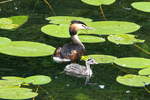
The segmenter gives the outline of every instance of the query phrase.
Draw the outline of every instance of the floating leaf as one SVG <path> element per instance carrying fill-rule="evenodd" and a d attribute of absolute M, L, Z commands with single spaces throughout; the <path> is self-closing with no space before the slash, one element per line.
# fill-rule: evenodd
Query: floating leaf
<path fill-rule="evenodd" d="M 125 34 L 115 34 L 117 35 L 112 35 L 108 36 L 108 40 L 116 44 L 122 44 L 127 45 L 137 43 L 143 43 L 144 41 L 145 40 L 140 40 L 135 38 L 135 35 Z"/>
<path fill-rule="evenodd" d="M 20 26 L 24 24 L 26 21 L 27 23 L 28 17 L 29 16 L 11 16 L 13 17 L 9 17 L 13 22 L 13 24 L 16 24 Z"/>
<path fill-rule="evenodd" d="M 116 58 L 116 57 L 109 55 L 98 55 L 94 54 L 92 55 L 88 55 L 88 57 L 95 59 L 97 63 L 113 63 Z"/>
<path fill-rule="evenodd" d="M 90 22 L 93 20 L 89 18 L 78 17 L 68 16 L 55 16 L 53 17 L 49 17 L 45 19 L 50 20 L 50 23 L 61 24 L 71 24 L 69 23 L 73 20 L 77 20 L 85 22 Z"/>
<path fill-rule="evenodd" d="M 138 10 L 146 12 L 150 12 L 150 2 L 135 2 L 131 4 L 132 6 L 133 7 Z"/>
<path fill-rule="evenodd" d="M 34 85 L 41 85 L 46 84 L 50 82 L 51 82 L 51 78 L 47 76 L 41 75 L 34 75 L 36 76 L 32 76 L 25 78 L 24 82 L 28 84 L 31 83 Z"/>
<path fill-rule="evenodd" d="M 20 86 L 22 83 L 22 81 L 18 81 L 10 80 L 0 80 L 0 88 L 12 88 Z"/>
<path fill-rule="evenodd" d="M 121 21 L 99 21 L 95 22 L 90 22 L 86 24 L 89 26 L 94 28 L 96 29 L 88 30 L 89 31 L 85 33 L 88 34 L 87 33 L 91 34 L 93 33 L 95 34 L 106 35 L 117 34 L 130 33 L 135 31 L 139 29 L 140 27 L 140 26 L 134 23 Z M 84 31 L 79 31 L 80 33 L 84 33 L 86 32 Z"/>
<path fill-rule="evenodd" d="M 5 46 L 6 46 L 11 43 L 11 40 L 5 37 L 0 37 L 0 47 Z"/>
<path fill-rule="evenodd" d="M 55 48 L 49 45 L 48 45 L 41 43 L 36 42 L 22 41 L 13 41 L 15 42 L 11 42 L 8 46 L 1 47 L 0 49 L 0 53 L 2 53 L 14 56 L 30 57 L 46 56 L 50 55 L 54 52 Z"/>
<path fill-rule="evenodd" d="M 114 64 L 115 62 L 118 66 L 119 65 L 123 67 L 132 68 L 141 68 L 150 67 L 150 59 L 143 58 L 137 57 L 125 57 L 123 58 L 119 58 L 114 61 Z"/>
<path fill-rule="evenodd" d="M 41 31 L 48 35 L 56 37 L 65 38 L 66 38 L 70 37 L 69 32 L 69 25 L 52 25 L 48 24 L 50 25 L 46 25 L 41 28 Z"/>
<path fill-rule="evenodd" d="M 13 17 L 4 18 L 0 18 L 0 28 L 3 29 L 12 30 L 16 29 L 26 22 L 28 20 L 28 16 L 11 16 Z"/>
<path fill-rule="evenodd" d="M 80 0 L 83 2 L 90 5 L 96 6 L 105 5 L 109 5 L 115 2 L 115 0 Z"/>
<path fill-rule="evenodd" d="M 143 69 L 138 72 L 140 76 L 141 75 L 150 75 L 150 68 L 145 68 Z M 150 66 L 149 65 L 149 67 L 150 67 Z"/>
<path fill-rule="evenodd" d="M 143 76 L 130 74 L 126 74 L 128 75 L 120 76 L 119 75 L 116 79 L 118 83 L 119 82 L 121 84 L 129 86 L 139 87 L 143 87 L 146 85 L 144 84 L 149 84 L 150 82 L 150 77 Z"/>
<path fill-rule="evenodd" d="M 14 22 L 9 18 L 0 18 L 0 24 L 12 24 Z"/>
<path fill-rule="evenodd" d="M 32 98 L 38 95 L 38 93 L 32 92 L 32 90 L 31 89 L 23 88 L 2 88 L 4 89 L 0 89 L 0 98 L 5 99 L 27 99 Z"/>
<path fill-rule="evenodd" d="M 105 42 L 105 39 L 97 36 L 85 35 L 79 35 L 79 40 L 80 38 L 81 42 L 88 43 L 96 43 Z"/>
<path fill-rule="evenodd" d="M 25 78 L 13 76 L 5 76 L 3 77 L 2 78 L 2 79 L 7 80 L 23 80 Z"/>

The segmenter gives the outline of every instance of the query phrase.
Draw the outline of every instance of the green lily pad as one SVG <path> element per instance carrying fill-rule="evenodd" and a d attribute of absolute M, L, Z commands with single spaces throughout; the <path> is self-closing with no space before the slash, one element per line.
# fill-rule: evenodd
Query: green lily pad
<path fill-rule="evenodd" d="M 36 76 L 32 76 L 25 78 L 24 82 L 28 84 L 32 83 L 34 85 L 41 85 L 46 84 L 50 82 L 51 82 L 51 78 L 47 76 L 41 75 L 34 75 Z"/>
<path fill-rule="evenodd" d="M 5 46 L 6 46 L 11 43 L 11 40 L 5 37 L 0 37 L 0 47 Z"/>
<path fill-rule="evenodd" d="M 78 17 L 68 16 L 53 16 L 55 17 L 50 17 L 46 18 L 46 20 L 50 20 L 50 23 L 61 24 L 71 24 L 69 23 L 73 20 L 79 20 L 85 22 L 90 22 L 93 20 L 89 18 Z"/>
<path fill-rule="evenodd" d="M 128 68 L 143 68 L 150 67 L 150 59 L 143 58 L 137 57 L 125 57 L 123 58 L 119 58 L 114 61 L 114 63 L 120 66 Z"/>
<path fill-rule="evenodd" d="M 120 83 L 121 84 L 129 86 L 138 87 L 143 87 L 146 85 L 144 84 L 149 84 L 150 82 L 150 77 L 143 76 L 130 74 L 129 74 L 122 76 L 118 76 L 116 79 L 116 81 Z"/>
<path fill-rule="evenodd" d="M 137 73 L 140 75 L 150 75 L 150 68 L 145 68 L 141 70 Z M 150 66 L 149 65 L 149 67 L 150 67 Z"/>
<path fill-rule="evenodd" d="M 88 35 L 79 35 L 79 40 L 80 38 L 81 42 L 86 43 L 96 43 L 105 42 L 105 39 L 101 37 Z"/>
<path fill-rule="evenodd" d="M 113 63 L 115 59 L 116 59 L 118 58 L 110 55 L 100 55 L 96 54 L 98 55 L 94 54 L 92 55 L 86 55 L 89 57 L 95 59 L 97 63 Z"/>
<path fill-rule="evenodd" d="M 55 49 L 55 48 L 49 45 L 48 45 L 41 43 L 36 42 L 22 41 L 15 41 L 11 42 L 8 46 L 5 46 L 0 48 L 0 53 L 6 54 L 14 56 L 29 57 L 34 57 L 43 56 L 47 56 L 53 54 L 53 53 Z"/>
<path fill-rule="evenodd" d="M 4 89 L 0 89 L 0 98 L 5 99 L 27 99 L 32 98 L 38 95 L 38 93 L 32 92 L 32 90 L 31 89 L 23 88 L 2 88 Z"/>
<path fill-rule="evenodd" d="M 22 81 L 10 80 L 0 80 L 0 89 L 3 88 L 10 88 L 19 87 L 22 83 Z"/>
<path fill-rule="evenodd" d="M 26 22 L 28 20 L 28 16 L 11 16 L 13 17 L 4 18 L 0 18 L 0 28 L 3 29 L 12 30 L 16 29 Z"/>
<path fill-rule="evenodd" d="M 13 22 L 13 24 L 15 24 L 19 25 L 19 27 L 24 24 L 24 23 L 28 21 L 28 16 L 14 16 L 10 17 L 7 18 L 10 18 Z"/>
<path fill-rule="evenodd" d="M 135 38 L 135 35 L 125 34 L 118 34 L 114 35 L 110 35 L 108 36 L 108 40 L 116 44 L 120 44 L 129 45 L 136 43 L 142 43 L 146 40 L 140 40 Z"/>
<path fill-rule="evenodd" d="M 90 5 L 96 6 L 105 5 L 109 5 L 115 2 L 115 0 L 80 0 L 83 2 Z"/>
<path fill-rule="evenodd" d="M 50 25 L 46 25 L 41 28 L 41 31 L 48 35 L 55 37 L 66 38 L 70 37 L 69 32 L 69 25 L 65 24 L 67 25 L 54 25 L 48 24 Z"/>
<path fill-rule="evenodd" d="M 2 78 L 2 79 L 7 80 L 23 80 L 25 78 L 14 76 L 5 76 L 3 77 Z"/>
<path fill-rule="evenodd" d="M 89 29 L 87 33 L 86 31 L 86 34 L 90 34 L 94 33 L 95 34 L 106 35 L 121 34 L 126 33 L 130 33 L 135 31 L 139 29 L 140 27 L 140 26 L 136 24 L 131 22 L 119 21 L 98 21 L 96 22 L 91 22 L 87 23 L 87 25 L 94 28 L 95 29 L 90 30 Z M 85 31 L 80 30 L 79 33 L 85 33 Z"/>
<path fill-rule="evenodd" d="M 14 22 L 9 18 L 0 18 L 0 24 L 12 24 Z"/>
<path fill-rule="evenodd" d="M 133 8 L 134 8 L 138 10 L 146 12 L 150 12 L 150 2 L 135 2 L 131 4 Z"/>

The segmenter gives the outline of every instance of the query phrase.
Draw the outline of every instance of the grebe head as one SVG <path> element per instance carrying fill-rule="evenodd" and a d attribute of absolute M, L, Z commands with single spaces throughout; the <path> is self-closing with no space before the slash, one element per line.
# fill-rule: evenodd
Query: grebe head
<path fill-rule="evenodd" d="M 86 63 L 90 65 L 91 64 L 98 64 L 95 60 L 90 58 L 91 59 L 86 60 Z"/>
<path fill-rule="evenodd" d="M 73 22 L 72 20 L 69 28 L 70 34 L 71 35 L 76 35 L 78 30 L 83 29 L 94 29 L 90 27 L 89 27 L 83 22 L 75 20 L 73 20 Z"/>

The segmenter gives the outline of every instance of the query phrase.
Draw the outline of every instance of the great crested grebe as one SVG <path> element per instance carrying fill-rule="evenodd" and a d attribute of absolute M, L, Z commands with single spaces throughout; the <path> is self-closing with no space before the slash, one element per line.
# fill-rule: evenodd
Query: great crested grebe
<path fill-rule="evenodd" d="M 81 41 L 80 40 L 77 34 L 77 31 L 81 29 L 94 29 L 90 27 L 89 27 L 84 23 L 80 21 L 71 21 L 70 28 L 69 26 L 69 31 L 71 38 L 72 42 L 68 44 L 63 45 L 63 47 L 60 47 L 56 49 L 54 53 L 53 58 L 54 61 L 59 63 L 64 62 L 71 62 L 69 61 L 73 62 L 77 61 L 84 53 L 85 52 L 85 48 Z"/>
<path fill-rule="evenodd" d="M 66 66 L 64 70 L 67 75 L 78 77 L 85 77 L 86 78 L 85 85 L 89 82 L 89 80 L 91 77 L 93 73 L 92 72 L 92 71 L 90 67 L 91 64 L 97 64 L 95 60 L 93 59 L 90 59 L 86 60 L 86 66 L 84 66 L 74 63 L 72 63 Z"/>

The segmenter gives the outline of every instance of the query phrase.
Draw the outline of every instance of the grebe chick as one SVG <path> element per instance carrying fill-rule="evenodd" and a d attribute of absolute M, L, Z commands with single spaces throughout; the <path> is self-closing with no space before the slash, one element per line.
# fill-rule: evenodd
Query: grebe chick
<path fill-rule="evenodd" d="M 64 62 L 68 62 L 72 61 L 70 62 L 75 62 L 83 55 L 85 51 L 85 47 L 84 46 L 80 40 L 77 34 L 77 31 L 81 29 L 93 29 L 90 27 L 86 27 L 88 26 L 84 23 L 80 21 L 71 21 L 70 28 L 69 26 L 69 31 L 71 38 L 72 42 L 68 44 L 63 45 L 63 47 L 60 47 L 56 49 L 53 55 L 53 60 L 56 62 L 60 63 Z"/>
<path fill-rule="evenodd" d="M 65 67 L 64 72 L 68 75 L 78 77 L 85 77 L 86 78 L 85 85 L 89 82 L 89 80 L 91 77 L 93 73 L 92 72 L 92 71 L 90 67 L 91 64 L 97 64 L 95 60 L 93 59 L 90 59 L 86 60 L 86 66 L 84 66 L 74 63 L 69 64 Z"/>

